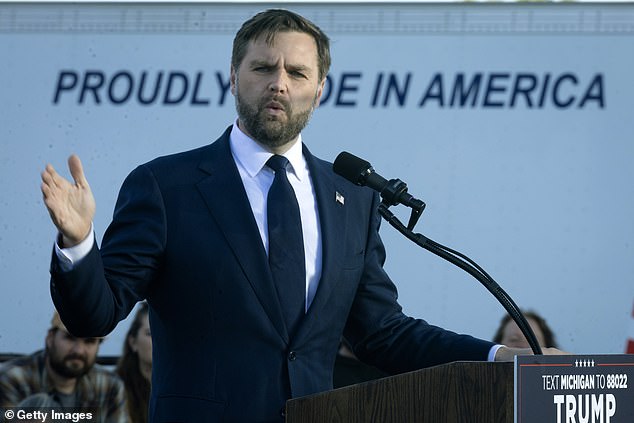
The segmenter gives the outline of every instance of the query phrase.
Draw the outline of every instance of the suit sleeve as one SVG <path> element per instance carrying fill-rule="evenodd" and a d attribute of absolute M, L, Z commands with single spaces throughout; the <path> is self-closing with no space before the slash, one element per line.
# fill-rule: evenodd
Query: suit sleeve
<path fill-rule="evenodd" d="M 386 256 L 385 249 L 379 235 L 381 218 L 378 212 L 379 197 L 375 194 L 372 206 L 372 211 L 368 227 L 364 267 L 345 330 L 344 335 L 351 344 L 356 354 L 364 361 L 392 374 L 399 373 L 459 360 L 478 361 L 487 360 L 488 352 L 494 344 L 468 335 L 461 335 L 429 324 L 424 320 L 406 316 L 398 302 L 397 288 L 383 269 Z"/>
<path fill-rule="evenodd" d="M 119 321 L 126 317 L 138 301 L 146 298 L 149 288 L 157 276 L 166 242 L 165 213 L 161 193 L 153 173 L 144 165 L 134 170 L 126 179 L 120 191 L 112 222 L 104 235 L 101 251 L 95 244 L 89 254 L 69 271 L 63 271 L 59 265 L 58 258 L 53 254 L 51 265 L 51 295 L 55 305 L 68 329 L 76 336 L 104 336 L 111 332 Z"/>

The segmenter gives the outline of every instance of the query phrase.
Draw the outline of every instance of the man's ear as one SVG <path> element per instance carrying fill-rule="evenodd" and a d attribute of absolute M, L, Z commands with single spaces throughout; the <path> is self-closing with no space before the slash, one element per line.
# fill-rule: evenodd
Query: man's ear
<path fill-rule="evenodd" d="M 236 74 L 237 72 L 233 65 L 231 65 L 230 74 L 230 86 L 231 92 L 235 97 L 236 93 L 236 80 L 237 76 Z"/>
<path fill-rule="evenodd" d="M 326 78 L 324 78 L 318 86 L 318 87 L 315 99 L 315 103 L 314 107 L 316 108 L 319 107 L 324 88 L 326 82 Z"/>
<path fill-rule="evenodd" d="M 54 340 L 55 334 L 58 330 L 55 328 L 51 328 L 50 330 L 49 328 L 47 335 L 45 339 L 45 343 L 47 350 L 51 350 Z"/>

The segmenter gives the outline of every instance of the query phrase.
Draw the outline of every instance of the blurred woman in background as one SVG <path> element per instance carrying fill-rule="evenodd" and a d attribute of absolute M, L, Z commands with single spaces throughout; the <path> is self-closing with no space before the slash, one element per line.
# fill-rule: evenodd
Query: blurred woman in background
<path fill-rule="evenodd" d="M 124 382 L 127 396 L 127 408 L 131 423 L 148 423 L 148 406 L 150 394 L 152 363 L 152 342 L 149 324 L 148 306 L 147 302 L 142 302 L 138 309 L 126 335 L 122 354 L 117 365 L 116 372 Z"/>
<path fill-rule="evenodd" d="M 520 348 L 530 348 L 530 344 L 514 320 L 512 320 L 510 315 L 506 314 L 502 319 L 492 341 L 509 347 Z M 541 347 L 551 347 L 558 348 L 554 333 L 547 323 L 545 319 L 535 311 L 525 311 L 523 314 L 534 333 L 537 340 Z"/>

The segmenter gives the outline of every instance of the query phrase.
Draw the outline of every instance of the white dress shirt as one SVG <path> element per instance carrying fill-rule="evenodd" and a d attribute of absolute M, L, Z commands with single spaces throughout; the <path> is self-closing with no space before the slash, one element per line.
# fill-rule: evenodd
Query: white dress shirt
<path fill-rule="evenodd" d="M 299 138 L 284 155 L 290 163 L 287 173 L 289 181 L 295 192 L 299 206 L 302 225 L 306 268 L 306 310 L 311 305 L 321 276 L 322 258 L 321 232 L 314 189 L 306 162 L 302 153 L 301 133 Z M 268 254 L 267 195 L 274 178 L 274 172 L 265 164 L 273 154 L 267 151 L 245 134 L 234 124 L 230 137 L 231 151 L 237 166 L 250 203 L 253 214 L 257 223 L 263 244 Z"/>

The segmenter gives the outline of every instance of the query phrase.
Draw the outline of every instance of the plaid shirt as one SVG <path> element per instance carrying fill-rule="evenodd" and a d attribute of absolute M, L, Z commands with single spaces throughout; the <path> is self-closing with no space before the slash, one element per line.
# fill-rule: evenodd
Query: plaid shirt
<path fill-rule="evenodd" d="M 81 408 L 90 408 L 84 412 L 93 412 L 97 414 L 91 421 L 101 423 L 129 423 L 125 403 L 125 394 L 123 382 L 114 374 L 95 364 L 88 373 L 78 379 L 76 387 L 77 411 Z M 14 407 L 31 395 L 39 393 L 54 394 L 54 387 L 48 375 L 45 363 L 45 351 L 39 351 L 31 355 L 17 358 L 3 364 L 0 368 L 0 407 Z"/>

